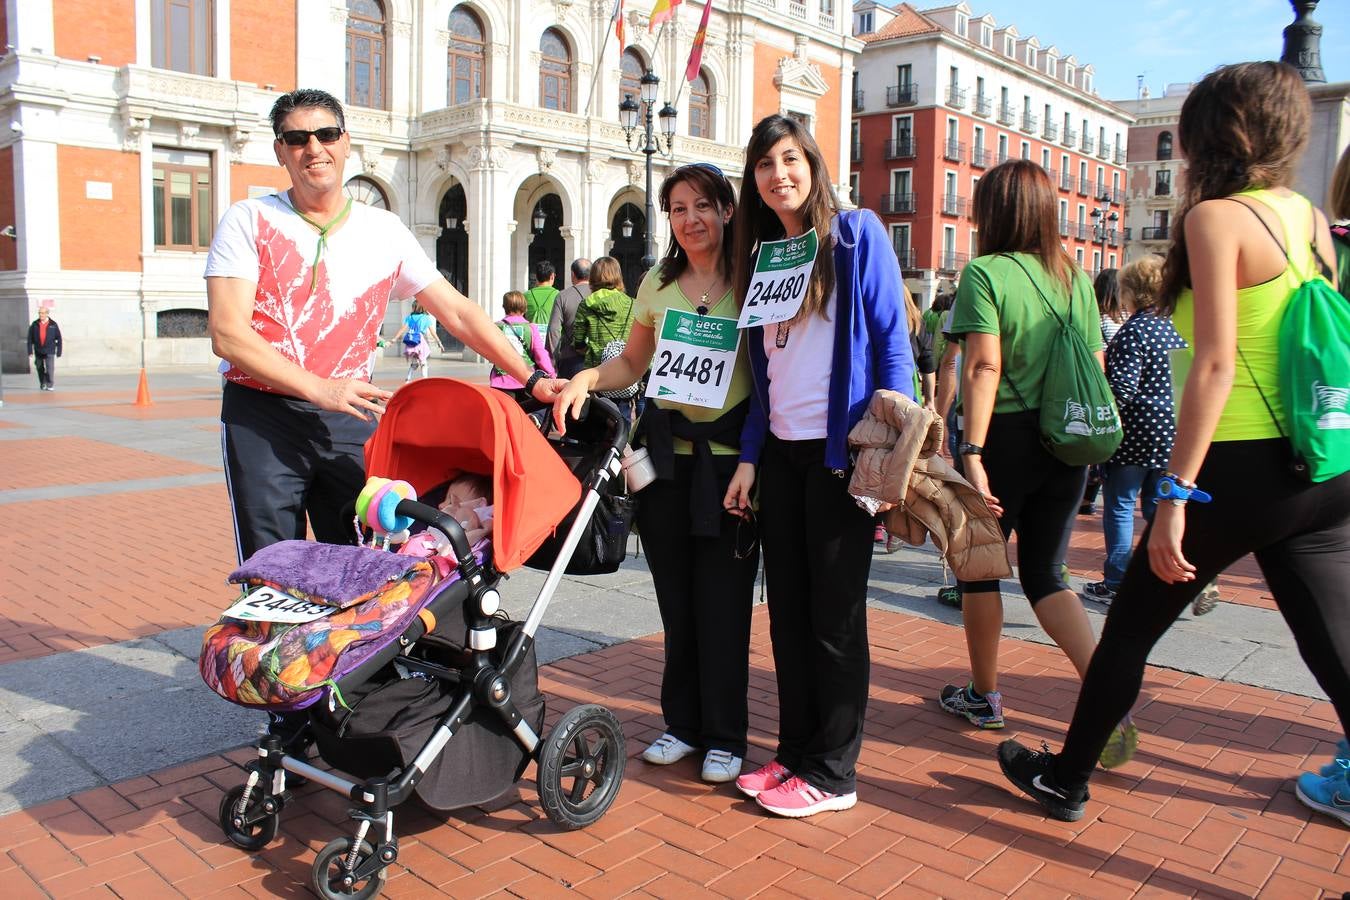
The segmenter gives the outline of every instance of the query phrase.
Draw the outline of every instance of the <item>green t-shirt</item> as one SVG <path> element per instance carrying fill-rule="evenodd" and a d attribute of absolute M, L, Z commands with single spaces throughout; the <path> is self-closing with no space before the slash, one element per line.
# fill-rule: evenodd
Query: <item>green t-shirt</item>
<path fill-rule="evenodd" d="M 634 322 L 653 329 L 659 340 L 666 309 L 697 310 L 697 303 L 686 296 L 675 280 L 664 288 L 659 288 L 661 267 L 657 266 L 650 271 L 641 284 L 633 309 Z M 751 380 L 745 339 L 742 334 L 738 348 L 736 360 L 723 407 L 716 409 L 648 398 L 647 402 L 654 403 L 659 407 L 678 411 L 692 422 L 707 422 L 715 420 L 750 396 Z M 721 298 L 708 306 L 707 315 L 737 319 L 741 311 L 732 291 L 728 290 Z M 739 449 L 711 441 L 709 445 L 714 454 L 725 455 L 739 454 Z M 675 453 L 692 454 L 690 442 L 676 438 L 674 442 Z"/>
<path fill-rule="evenodd" d="M 539 285 L 523 293 L 527 304 L 525 317 L 533 324 L 548 326 L 554 302 L 560 291 L 549 285 Z"/>
<path fill-rule="evenodd" d="M 986 255 L 973 260 L 963 269 L 953 310 L 951 335 L 978 333 L 999 335 L 1002 357 L 1002 372 L 993 412 L 1002 413 L 1039 408 L 1049 347 L 1058 325 L 1037 292 L 1038 287 L 1062 319 L 1066 317 L 1081 334 L 1092 351 L 1104 349 L 1099 313 L 1090 281 L 1082 269 L 1074 269 L 1072 303 L 1066 298 L 1063 286 L 1046 272 L 1038 257 L 1029 253 Z M 1019 401 L 1013 383 L 1026 405 Z"/>

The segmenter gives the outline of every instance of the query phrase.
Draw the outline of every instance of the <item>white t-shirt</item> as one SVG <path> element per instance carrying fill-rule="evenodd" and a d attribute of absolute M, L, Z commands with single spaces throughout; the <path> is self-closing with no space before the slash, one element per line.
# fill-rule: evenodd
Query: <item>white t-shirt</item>
<path fill-rule="evenodd" d="M 783 440 L 803 440 L 822 439 L 827 436 L 828 409 L 835 329 L 836 296 L 833 291 L 826 304 L 827 319 L 813 313 L 792 324 L 784 347 L 777 347 L 778 326 L 767 326 L 762 330 L 769 382 L 769 425 L 771 433 Z"/>
<path fill-rule="evenodd" d="M 415 295 L 441 276 L 413 235 L 394 214 L 353 202 L 348 219 L 330 236 L 314 270 L 319 232 L 299 217 L 284 197 L 274 194 L 233 204 L 218 223 L 206 264 L 205 277 L 234 277 L 256 283 L 252 327 L 280 353 L 309 372 L 324 378 L 368 378 L 377 335 L 389 301 Z M 226 379 L 257 389 L 271 390 L 231 364 L 224 371 Z"/>

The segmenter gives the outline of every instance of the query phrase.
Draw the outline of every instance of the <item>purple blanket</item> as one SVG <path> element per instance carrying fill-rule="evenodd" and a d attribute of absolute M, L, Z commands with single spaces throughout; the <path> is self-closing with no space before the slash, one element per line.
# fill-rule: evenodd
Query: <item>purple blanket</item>
<path fill-rule="evenodd" d="M 257 580 L 304 594 L 319 602 L 345 607 L 383 589 L 389 582 L 402 577 L 420 561 L 416 558 L 359 546 L 337 545 L 298 540 L 287 540 L 266 547 L 256 552 L 228 577 L 230 583 L 242 583 Z"/>

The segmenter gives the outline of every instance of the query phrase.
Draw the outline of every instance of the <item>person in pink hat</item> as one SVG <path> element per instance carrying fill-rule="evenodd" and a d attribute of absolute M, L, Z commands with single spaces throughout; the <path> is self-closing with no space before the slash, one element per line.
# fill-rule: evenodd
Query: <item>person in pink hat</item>
<path fill-rule="evenodd" d="M 54 391 L 55 359 L 61 356 L 63 347 L 60 329 L 55 320 L 50 318 L 50 310 L 53 305 L 50 300 L 43 300 L 39 305 L 37 318 L 30 325 L 27 337 L 27 354 L 33 356 L 40 391 Z"/>

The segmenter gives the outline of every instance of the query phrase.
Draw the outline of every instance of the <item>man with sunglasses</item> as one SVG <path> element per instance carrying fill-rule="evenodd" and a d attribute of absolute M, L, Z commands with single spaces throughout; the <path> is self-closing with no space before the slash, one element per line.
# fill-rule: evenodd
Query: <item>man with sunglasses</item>
<path fill-rule="evenodd" d="M 391 393 L 370 383 L 374 349 L 389 301 L 413 297 L 459 339 L 521 382 L 540 400 L 551 401 L 561 383 L 528 368 L 484 311 L 450 286 L 397 215 L 352 201 L 343 190 L 351 149 L 341 104 L 324 91 L 303 88 L 280 96 L 271 111 L 276 159 L 291 177 L 290 190 L 235 203 L 219 222 L 206 266 L 210 334 L 226 380 L 222 404 L 222 444 L 240 561 L 273 542 L 306 537 L 306 517 L 317 540 L 351 544 L 356 536 L 342 514 L 364 484 L 362 449 Z"/>

